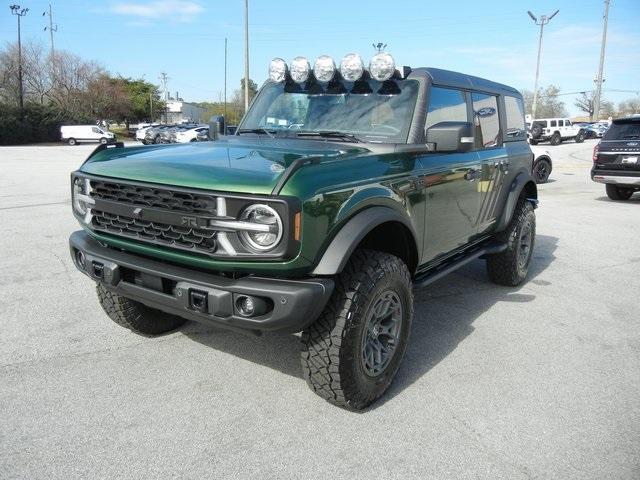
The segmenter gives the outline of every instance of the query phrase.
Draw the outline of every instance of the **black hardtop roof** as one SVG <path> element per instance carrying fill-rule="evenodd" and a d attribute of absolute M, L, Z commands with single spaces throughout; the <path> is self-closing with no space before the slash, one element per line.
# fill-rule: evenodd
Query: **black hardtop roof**
<path fill-rule="evenodd" d="M 623 117 L 612 120 L 612 123 L 617 124 L 638 123 L 640 123 L 640 115 L 636 114 L 631 116 Z"/>
<path fill-rule="evenodd" d="M 441 69 L 428 67 L 414 68 L 409 76 L 429 76 L 433 85 L 447 86 L 457 88 L 478 90 L 489 93 L 500 94 L 505 94 L 518 97 L 521 97 L 520 92 L 514 88 L 482 78 L 457 72 Z"/>

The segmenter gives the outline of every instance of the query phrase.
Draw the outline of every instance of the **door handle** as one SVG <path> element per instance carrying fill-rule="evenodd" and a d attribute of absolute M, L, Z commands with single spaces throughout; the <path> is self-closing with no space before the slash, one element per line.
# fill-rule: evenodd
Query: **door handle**
<path fill-rule="evenodd" d="M 473 182 L 479 178 L 481 174 L 481 170 L 475 169 L 469 169 L 465 174 L 464 176 L 465 180 Z"/>

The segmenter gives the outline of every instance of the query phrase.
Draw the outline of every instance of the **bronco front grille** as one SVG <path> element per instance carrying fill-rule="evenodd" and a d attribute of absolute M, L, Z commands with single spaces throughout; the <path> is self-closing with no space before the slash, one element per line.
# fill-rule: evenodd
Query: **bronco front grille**
<path fill-rule="evenodd" d="M 140 218 L 100 209 L 101 202 L 97 202 L 96 207 L 92 211 L 92 227 L 97 230 L 146 242 L 183 250 L 210 255 L 217 252 L 216 230 L 209 228 L 199 228 L 193 225 L 178 225 Z M 94 199 L 132 206 L 145 207 L 175 213 L 175 221 L 187 215 L 203 215 L 216 216 L 217 200 L 216 196 L 200 193 L 170 190 L 162 188 L 97 180 L 91 180 L 91 195 Z"/>

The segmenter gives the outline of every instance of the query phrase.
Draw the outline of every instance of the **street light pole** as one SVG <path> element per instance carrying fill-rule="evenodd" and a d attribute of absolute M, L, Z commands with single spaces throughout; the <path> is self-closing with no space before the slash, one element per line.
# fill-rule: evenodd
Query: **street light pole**
<path fill-rule="evenodd" d="M 225 36 L 224 51 L 224 101 L 223 114 L 225 121 L 225 125 L 228 121 L 227 116 L 227 39 Z"/>
<path fill-rule="evenodd" d="M 245 114 L 248 109 L 249 105 L 249 46 L 248 23 L 248 0 L 245 0 L 245 16 L 244 20 L 245 46 L 245 52 L 244 93 L 244 98 Z"/>
<path fill-rule="evenodd" d="M 19 105 L 21 113 L 23 112 L 24 108 L 24 96 L 23 85 L 22 66 L 21 43 L 21 17 L 25 16 L 29 10 L 28 8 L 21 9 L 19 5 L 11 5 L 10 8 L 12 14 L 17 16 L 18 24 L 18 71 L 19 93 Z"/>
<path fill-rule="evenodd" d="M 532 116 L 535 120 L 537 104 L 538 96 L 538 84 L 540 67 L 541 55 L 543 32 L 544 26 L 549 23 L 552 18 L 560 12 L 557 9 L 553 14 L 549 16 L 543 15 L 538 19 L 531 11 L 527 11 L 528 14 L 535 23 L 535 24 L 540 26 L 540 31 L 539 38 L 537 59 L 537 63 L 534 87 L 534 96 L 532 106 Z"/>
<path fill-rule="evenodd" d="M 602 39 L 598 74 L 596 82 L 596 92 L 594 100 L 594 119 L 598 122 L 600 112 L 601 100 L 603 77 L 603 70 L 605 53 L 609 6 L 611 0 L 605 0 L 604 22 Z"/>

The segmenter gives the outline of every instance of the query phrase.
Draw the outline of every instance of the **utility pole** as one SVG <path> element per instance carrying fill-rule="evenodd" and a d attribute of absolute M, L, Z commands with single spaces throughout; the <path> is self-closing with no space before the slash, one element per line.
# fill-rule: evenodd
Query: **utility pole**
<path fill-rule="evenodd" d="M 49 30 L 50 35 L 51 53 L 51 58 L 53 61 L 54 55 L 54 32 L 57 32 L 58 26 L 53 23 L 52 7 L 50 3 L 48 11 L 43 12 L 42 16 L 46 16 L 48 13 L 49 21 L 49 27 L 44 26 L 44 31 Z"/>
<path fill-rule="evenodd" d="M 535 23 L 535 24 L 540 26 L 540 31 L 539 38 L 537 59 L 537 63 L 534 87 L 534 96 L 532 106 L 532 116 L 535 120 L 536 114 L 537 103 L 538 97 L 538 86 L 540 66 L 541 59 L 541 55 L 543 32 L 544 26 L 549 23 L 551 19 L 559 13 L 559 10 L 556 10 L 553 14 L 549 16 L 543 15 L 538 19 L 531 11 L 527 11 L 528 14 Z"/>
<path fill-rule="evenodd" d="M 164 111 L 165 123 L 167 123 L 167 105 L 168 97 L 167 82 L 169 77 L 168 76 L 165 72 L 161 72 L 159 79 L 161 80 L 163 86 L 163 90 L 165 99 L 165 104 Z"/>
<path fill-rule="evenodd" d="M 24 110 L 24 95 L 23 84 L 22 65 L 21 42 L 21 17 L 25 16 L 29 10 L 28 8 L 21 9 L 19 5 L 10 5 L 11 14 L 17 16 L 18 26 L 18 71 L 19 93 L 19 105 L 21 113 L 22 114 Z"/>
<path fill-rule="evenodd" d="M 245 66 L 244 91 L 244 95 L 245 113 L 247 112 L 249 105 L 249 46 L 248 23 L 248 0 L 245 0 L 245 20 L 244 24 L 245 42 Z"/>
<path fill-rule="evenodd" d="M 609 8 L 610 0 L 605 0 L 605 7 L 603 19 L 604 21 L 600 57 L 598 74 L 596 82 L 596 92 L 594 100 L 594 116 L 595 122 L 599 120 L 600 109 L 602 89 L 604 60 L 605 56 L 606 40 Z"/>
<path fill-rule="evenodd" d="M 227 38 L 225 38 L 224 47 L 224 101 L 223 114 L 225 121 L 225 125 L 227 122 Z"/>

